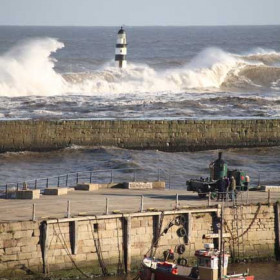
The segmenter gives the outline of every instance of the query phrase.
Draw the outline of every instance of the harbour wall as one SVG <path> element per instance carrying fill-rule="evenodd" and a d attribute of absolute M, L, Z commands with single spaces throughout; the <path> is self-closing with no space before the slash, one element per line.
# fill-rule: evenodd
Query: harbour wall
<path fill-rule="evenodd" d="M 58 121 L 44 120 L 13 120 L 0 122 L 0 152 L 13 151 L 41 151 L 57 149 L 67 147 L 72 145 L 87 146 L 112 146 L 131 149 L 156 149 L 166 151 L 191 151 L 221 148 L 242 147 L 271 146 L 275 146 L 280 144 L 280 119 L 254 119 L 250 120 L 62 120 Z"/>
<path fill-rule="evenodd" d="M 151 244 L 158 240 L 157 246 L 153 250 L 156 257 L 161 256 L 164 250 L 172 248 L 176 250 L 176 245 L 185 244 L 186 248 L 183 257 L 192 259 L 195 251 L 203 248 L 204 243 L 214 242 L 218 247 L 218 225 L 221 213 L 221 208 L 217 206 L 207 208 L 197 208 L 160 212 L 149 212 L 98 216 L 80 217 L 39 221 L 30 221 L 7 223 L 0 223 L 0 276 L 29 272 L 38 273 L 46 273 L 66 269 L 78 269 L 83 272 L 89 266 L 91 272 L 102 273 L 101 266 L 103 266 L 103 271 L 114 272 L 129 271 L 139 266 L 141 260 L 145 254 L 150 254 Z M 280 208 L 278 204 L 272 205 L 262 205 L 250 205 L 233 208 L 225 208 L 224 215 L 224 230 L 227 235 L 225 239 L 226 248 L 235 259 L 268 259 L 275 258 L 279 252 L 279 222 Z M 160 233 L 172 223 L 177 216 L 183 217 L 181 225 L 174 225 L 158 239 Z M 178 229 L 184 227 L 187 234 L 182 237 L 178 237 Z"/>

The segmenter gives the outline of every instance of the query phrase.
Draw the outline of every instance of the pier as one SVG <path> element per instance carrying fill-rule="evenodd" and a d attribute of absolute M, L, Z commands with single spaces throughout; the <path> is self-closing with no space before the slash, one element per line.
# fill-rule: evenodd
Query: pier
<path fill-rule="evenodd" d="M 30 200 L 8 199 L 2 199 L 0 209 L 0 275 L 8 275 L 12 273 L 25 273 L 26 268 L 33 273 L 52 273 L 58 270 L 71 269 L 76 270 L 79 275 L 86 274 L 89 269 L 93 273 L 104 275 L 108 273 L 128 272 L 138 267 L 143 255 L 150 251 L 153 240 L 157 240 L 160 232 L 167 228 L 167 232 L 161 236 L 154 250 L 159 254 L 165 249 L 174 248 L 181 242 L 187 247 L 184 256 L 191 261 L 195 251 L 202 248 L 204 242 L 214 242 L 218 247 L 218 220 L 222 202 L 218 202 L 209 198 L 201 199 L 194 193 L 183 190 L 153 189 L 134 189 L 102 188 L 94 190 L 75 190 L 72 186 L 66 193 L 59 195 L 45 195 L 41 194 L 39 199 Z M 224 202 L 225 209 L 224 224 L 226 246 L 233 260 L 254 260 L 273 259 L 279 256 L 280 245 L 279 240 L 280 192 L 262 192 L 242 192 L 235 203 L 228 201 Z M 181 225 L 175 224 L 169 229 L 170 223 L 174 223 L 175 217 L 180 217 L 184 221 Z M 184 227 L 184 236 L 178 237 L 178 229 Z"/>

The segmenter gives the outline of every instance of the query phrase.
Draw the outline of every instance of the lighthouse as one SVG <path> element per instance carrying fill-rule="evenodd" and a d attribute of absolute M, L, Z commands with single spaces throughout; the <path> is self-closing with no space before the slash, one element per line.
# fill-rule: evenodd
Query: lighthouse
<path fill-rule="evenodd" d="M 125 31 L 122 26 L 121 28 L 118 32 L 116 46 L 115 52 L 115 56 L 116 66 L 120 68 L 125 68 L 127 64 L 126 58 L 127 52 L 127 46 L 126 35 Z"/>

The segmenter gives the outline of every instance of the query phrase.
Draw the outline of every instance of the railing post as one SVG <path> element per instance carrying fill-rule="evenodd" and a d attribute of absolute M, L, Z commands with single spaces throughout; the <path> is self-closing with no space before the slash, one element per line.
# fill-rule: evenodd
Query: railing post
<path fill-rule="evenodd" d="M 68 185 L 68 173 L 66 176 L 66 188 Z"/>
<path fill-rule="evenodd" d="M 32 209 L 32 221 L 36 221 L 35 208 L 35 204 L 34 202 Z"/>
<path fill-rule="evenodd" d="M 46 180 L 46 187 L 47 189 L 49 185 L 48 178 Z"/>
<path fill-rule="evenodd" d="M 58 180 L 57 187 L 60 187 L 60 176 L 58 176 Z"/>
<path fill-rule="evenodd" d="M 6 184 L 6 199 L 8 199 L 8 184 Z"/>
<path fill-rule="evenodd" d="M 158 181 L 160 181 L 160 168 L 158 168 Z"/>
<path fill-rule="evenodd" d="M 106 198 L 106 215 L 110 214 L 109 213 L 109 198 Z"/>
<path fill-rule="evenodd" d="M 144 197 L 145 196 L 141 195 L 140 209 L 140 212 L 143 212 L 144 210 Z"/>
<path fill-rule="evenodd" d="M 92 172 L 90 172 L 90 183 L 92 183 Z"/>
<path fill-rule="evenodd" d="M 176 209 L 180 208 L 179 207 L 179 196 L 177 192 L 176 197 Z"/>
<path fill-rule="evenodd" d="M 76 173 L 76 184 L 78 184 L 79 180 L 79 173 Z"/>
<path fill-rule="evenodd" d="M 35 181 L 34 188 L 37 189 L 37 178 Z"/>
<path fill-rule="evenodd" d="M 68 200 L 67 203 L 67 218 L 70 218 L 71 217 L 70 212 L 70 200 Z"/>
<path fill-rule="evenodd" d="M 258 172 L 258 186 L 260 186 L 260 172 Z"/>
<path fill-rule="evenodd" d="M 19 184 L 18 182 L 16 187 L 17 191 L 19 191 Z"/>
<path fill-rule="evenodd" d="M 113 181 L 113 169 L 111 169 L 111 184 Z"/>

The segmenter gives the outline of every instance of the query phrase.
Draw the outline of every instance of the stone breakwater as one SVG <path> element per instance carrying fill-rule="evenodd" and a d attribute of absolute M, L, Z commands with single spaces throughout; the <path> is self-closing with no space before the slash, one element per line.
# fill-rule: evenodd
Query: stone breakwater
<path fill-rule="evenodd" d="M 210 207 L 158 212 L 148 212 L 138 213 L 80 217 L 50 220 L 0 223 L 0 276 L 9 275 L 13 272 L 48 272 L 65 269 L 78 268 L 83 272 L 83 268 L 90 267 L 92 272 L 101 273 L 100 263 L 111 273 L 122 270 L 128 272 L 138 266 L 144 254 L 148 252 L 153 242 L 158 239 L 155 256 L 162 256 L 162 252 L 167 249 L 174 248 L 180 244 L 185 244 L 186 248 L 183 257 L 192 259 L 195 251 L 202 248 L 204 243 L 214 242 L 218 246 L 218 229 L 221 207 Z M 224 231 L 227 236 L 225 240 L 226 249 L 230 252 L 231 257 L 238 259 L 270 259 L 279 256 L 280 249 L 279 238 L 279 219 L 280 211 L 279 204 L 273 205 L 246 205 L 234 208 L 225 208 L 224 215 Z M 159 233 L 164 230 L 179 214 L 183 218 L 184 223 L 178 226 L 174 225 L 158 240 Z M 177 230 L 184 226 L 186 235 L 179 238 Z"/>
<path fill-rule="evenodd" d="M 26 150 L 35 151 L 40 151 L 57 149 L 67 147 L 72 145 L 87 146 L 112 146 L 130 149 L 156 149 L 166 151 L 190 151 L 222 148 L 243 147 L 274 146 L 280 144 L 280 119 L 255 119 L 251 120 L 63 120 L 59 121 L 39 120 L 22 120 L 0 121 L 0 152 L 13 151 L 22 151 Z"/>

